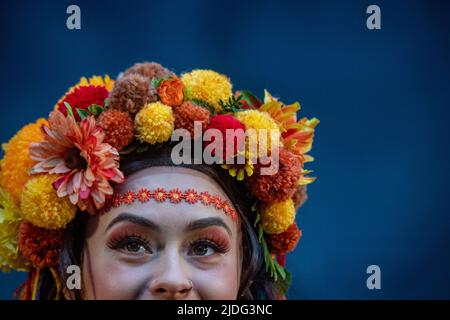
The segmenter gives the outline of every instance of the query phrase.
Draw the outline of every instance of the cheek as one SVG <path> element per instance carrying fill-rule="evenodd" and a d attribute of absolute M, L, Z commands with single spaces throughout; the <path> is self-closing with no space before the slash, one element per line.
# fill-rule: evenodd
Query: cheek
<path fill-rule="evenodd" d="M 204 270 L 197 269 L 193 274 L 192 280 L 197 294 L 204 300 L 233 300 L 237 299 L 240 282 L 240 271 L 239 260 L 236 255 L 235 257 L 230 257 L 230 259 L 222 264 L 210 269 L 202 269 Z"/>
<path fill-rule="evenodd" d="M 106 252 L 93 252 L 85 251 L 83 267 L 83 282 L 86 290 L 85 295 L 87 299 L 114 300 L 118 299 L 125 300 L 135 299 L 146 283 L 146 273 L 142 272 L 142 268 L 121 262 L 111 254 Z"/>

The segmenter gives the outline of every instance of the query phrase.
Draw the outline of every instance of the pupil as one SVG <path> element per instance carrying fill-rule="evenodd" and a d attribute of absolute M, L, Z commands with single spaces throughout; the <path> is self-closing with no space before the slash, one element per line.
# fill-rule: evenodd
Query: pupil
<path fill-rule="evenodd" d="M 134 242 L 127 244 L 127 250 L 131 251 L 132 252 L 138 252 L 140 249 L 140 245 L 138 243 Z"/>
<path fill-rule="evenodd" d="M 200 245 L 196 247 L 195 250 L 194 250 L 197 255 L 205 255 L 207 252 L 207 247 L 203 245 Z"/>

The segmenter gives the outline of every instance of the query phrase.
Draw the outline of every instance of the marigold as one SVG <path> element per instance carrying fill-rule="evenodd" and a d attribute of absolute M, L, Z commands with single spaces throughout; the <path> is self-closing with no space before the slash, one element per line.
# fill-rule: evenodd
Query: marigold
<path fill-rule="evenodd" d="M 194 126 L 195 122 L 201 122 L 201 128 L 203 133 L 207 128 L 209 121 L 210 111 L 202 107 L 196 105 L 190 101 L 186 101 L 180 106 L 173 108 L 174 120 L 174 129 L 185 129 L 189 131 L 190 135 L 194 139 L 199 137 L 194 135 Z"/>
<path fill-rule="evenodd" d="M 43 140 L 43 135 L 41 129 L 42 126 L 48 124 L 45 119 L 39 119 L 34 123 L 24 126 L 8 143 L 3 145 L 5 153 L 3 160 L 0 163 L 0 186 L 10 193 L 17 205 L 19 205 L 21 192 L 23 187 L 30 177 L 28 171 L 36 162 L 29 158 L 29 147 L 32 142 L 39 142 Z"/>
<path fill-rule="evenodd" d="M 281 133 L 277 124 L 266 112 L 261 112 L 257 110 L 246 110 L 235 114 L 236 118 L 245 125 L 247 136 L 247 144 L 248 148 L 252 149 L 251 145 L 255 144 L 257 145 L 253 148 L 258 157 L 269 156 L 271 148 L 276 148 L 280 146 Z"/>
<path fill-rule="evenodd" d="M 223 111 L 219 103 L 220 100 L 227 101 L 232 95 L 232 85 L 229 79 L 223 75 L 211 70 L 194 70 L 190 72 L 183 74 L 181 78 L 186 88 L 188 99 L 198 99 L 206 102 L 213 106 L 217 112 Z"/>
<path fill-rule="evenodd" d="M 64 229 L 50 230 L 40 228 L 28 222 L 25 221 L 20 224 L 18 236 L 19 250 L 22 255 L 36 267 L 40 268 L 57 266 L 60 260 L 60 253 L 62 248 L 63 242 Z"/>
<path fill-rule="evenodd" d="M 41 228 L 50 229 L 55 229 L 62 228 L 74 218 L 76 213 L 76 207 L 70 201 L 68 197 L 60 198 L 53 186 L 54 181 L 58 178 L 56 175 L 41 174 L 33 177 L 28 181 L 23 190 L 21 200 L 21 207 L 22 217 L 26 220 Z"/>
<path fill-rule="evenodd" d="M 263 166 L 259 163 L 255 165 L 254 174 L 249 178 L 248 183 L 249 188 L 253 195 L 260 200 L 267 202 L 274 201 L 281 201 L 291 197 L 297 188 L 300 176 L 300 158 L 284 148 L 280 148 L 278 155 L 278 168 L 275 168 L 273 162 L 269 165 L 276 173 L 270 175 L 268 174 L 263 175 L 261 171 L 264 168 L 268 169 L 270 167 Z"/>
<path fill-rule="evenodd" d="M 19 271 L 27 271 L 28 264 L 19 253 L 17 242 L 17 236 L 19 225 L 21 221 L 19 210 L 12 197 L 7 191 L 0 187 L 0 270 L 3 272 L 8 272 L 12 269 Z"/>
<path fill-rule="evenodd" d="M 167 105 L 172 106 L 178 106 L 183 103 L 184 95 L 184 86 L 182 81 L 177 77 L 172 77 L 162 81 L 157 90 L 161 102 Z"/>
<path fill-rule="evenodd" d="M 261 218 L 261 223 L 264 231 L 268 234 L 278 234 L 283 232 L 294 222 L 295 216 L 295 209 L 293 201 L 290 198 L 286 200 L 279 202 L 274 202 L 262 204 L 260 212 Z"/>
<path fill-rule="evenodd" d="M 169 140 L 174 129 L 174 117 L 172 112 L 172 108 L 159 102 L 155 102 L 147 105 L 139 111 L 135 118 L 135 122 L 136 136 L 139 141 L 154 144 L 164 142 Z"/>
<path fill-rule="evenodd" d="M 299 240 L 302 235 L 301 231 L 298 227 L 296 223 L 293 223 L 283 232 L 279 234 L 272 234 L 268 236 L 268 243 L 270 252 L 277 255 L 280 255 L 288 253 L 294 250 L 297 245 Z"/>
<path fill-rule="evenodd" d="M 101 114 L 97 120 L 97 124 L 102 128 L 105 134 L 104 142 L 109 144 L 120 152 L 124 148 L 130 143 L 131 143 L 134 137 L 134 126 L 133 121 L 128 113 L 113 109 L 109 109 Z"/>

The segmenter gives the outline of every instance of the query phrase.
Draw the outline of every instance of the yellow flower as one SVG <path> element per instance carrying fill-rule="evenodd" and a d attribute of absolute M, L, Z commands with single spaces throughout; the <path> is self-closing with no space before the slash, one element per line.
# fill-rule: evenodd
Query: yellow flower
<path fill-rule="evenodd" d="M 220 112 L 222 108 L 219 103 L 220 100 L 227 101 L 232 95 L 232 85 L 229 79 L 223 75 L 211 70 L 194 70 L 190 72 L 183 74 L 181 78 L 187 91 L 187 99 L 198 99 L 206 102 L 215 107 L 216 112 Z"/>
<path fill-rule="evenodd" d="M 171 136 L 174 129 L 174 118 L 172 108 L 159 102 L 155 102 L 146 105 L 138 112 L 135 118 L 135 122 L 136 136 L 139 141 L 154 144 L 164 142 L 170 139 Z"/>
<path fill-rule="evenodd" d="M 59 198 L 53 186 L 53 183 L 58 176 L 44 174 L 32 177 L 25 186 L 22 193 L 21 202 L 21 207 L 22 217 L 36 226 L 47 229 L 56 229 L 63 228 L 75 217 L 76 211 L 76 207 L 70 202 L 69 197 Z"/>
<path fill-rule="evenodd" d="M 281 134 L 277 123 L 272 119 L 268 113 L 255 110 L 248 110 L 244 111 L 238 112 L 234 116 L 245 125 L 247 138 L 246 144 L 247 144 L 246 148 L 250 150 L 252 154 L 256 152 L 257 156 L 260 157 L 269 156 L 272 145 L 274 149 L 281 146 L 280 140 Z M 254 148 L 249 146 L 255 144 Z"/>
<path fill-rule="evenodd" d="M 3 159 L 0 163 L 0 185 L 8 192 L 9 192 L 16 204 L 19 205 L 21 192 L 23 187 L 29 178 L 28 170 L 35 164 L 35 161 L 31 160 L 29 156 L 29 147 L 32 142 L 38 142 L 42 141 L 43 137 L 41 130 L 41 125 L 49 125 L 45 119 L 39 119 L 34 123 L 24 126 L 8 143 L 3 145 L 5 155 Z"/>
<path fill-rule="evenodd" d="M 261 219 L 261 223 L 263 227 L 264 232 L 268 234 L 278 234 L 283 232 L 294 222 L 295 218 L 295 207 L 292 199 L 290 198 L 281 202 L 274 202 L 262 205 L 260 211 Z"/>
<path fill-rule="evenodd" d="M 19 271 L 27 271 L 28 264 L 24 258 L 19 254 L 17 242 L 17 238 L 18 230 L 21 219 L 20 220 L 19 210 L 10 194 L 2 188 L 0 188 L 0 270 L 3 272 L 8 272 L 12 269 Z"/>
<path fill-rule="evenodd" d="M 221 167 L 229 171 L 230 176 L 235 177 L 236 177 L 238 181 L 242 181 L 245 177 L 246 174 L 249 177 L 253 175 L 254 170 L 254 166 L 252 162 L 251 158 L 249 155 L 249 150 L 246 150 L 245 155 L 245 163 L 243 164 L 234 163 L 232 164 L 222 164 Z M 233 161 L 237 162 L 237 157 L 235 157 Z M 243 153 L 244 152 L 238 151 L 238 155 Z"/>
<path fill-rule="evenodd" d="M 110 78 L 109 75 L 105 75 L 104 77 L 95 75 L 89 78 L 84 77 L 80 78 L 80 81 L 73 87 L 71 91 L 75 88 L 79 86 L 86 86 L 90 85 L 99 86 L 103 86 L 110 92 L 114 86 L 115 81 Z"/>

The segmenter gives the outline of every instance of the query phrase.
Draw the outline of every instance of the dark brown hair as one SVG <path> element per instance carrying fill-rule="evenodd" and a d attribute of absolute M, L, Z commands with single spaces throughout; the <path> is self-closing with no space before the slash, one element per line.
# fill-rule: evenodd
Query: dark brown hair
<path fill-rule="evenodd" d="M 243 300 L 253 300 L 276 299 L 277 297 L 274 285 L 265 269 L 261 247 L 256 233 L 253 227 L 255 215 L 251 208 L 255 200 L 249 193 L 245 185 L 229 175 L 227 170 L 222 169 L 219 165 L 194 164 L 195 157 L 191 156 L 191 164 L 182 164 L 178 165 L 196 170 L 206 174 L 215 180 L 227 194 L 239 215 L 241 223 L 243 260 L 242 265 L 242 271 L 238 299 Z M 85 232 L 88 215 L 80 212 L 73 221 L 66 227 L 65 242 L 61 256 L 60 271 L 64 285 L 66 280 L 66 270 L 69 265 L 82 265 L 82 260 L 85 237 Z M 135 152 L 123 156 L 121 160 L 121 169 L 127 177 L 135 172 L 151 167 L 160 166 L 175 166 L 171 159 L 173 143 L 164 143 L 150 148 L 145 152 L 139 153 Z M 68 293 L 75 299 L 82 299 L 82 293 L 77 290 Z"/>

